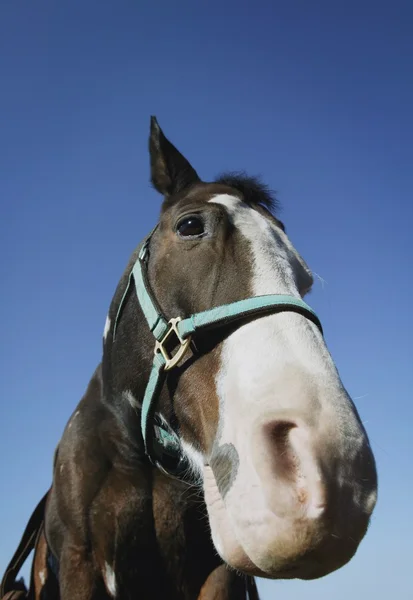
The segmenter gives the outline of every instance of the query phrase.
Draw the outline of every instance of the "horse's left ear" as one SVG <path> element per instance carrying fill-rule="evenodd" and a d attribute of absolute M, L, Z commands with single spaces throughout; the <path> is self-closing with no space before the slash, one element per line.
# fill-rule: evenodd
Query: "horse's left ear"
<path fill-rule="evenodd" d="M 196 172 L 187 160 L 164 135 L 157 121 L 156 117 L 151 116 L 149 146 L 151 170 L 151 180 L 155 189 L 162 194 L 168 196 L 179 192 L 200 181 L 200 179 Z"/>

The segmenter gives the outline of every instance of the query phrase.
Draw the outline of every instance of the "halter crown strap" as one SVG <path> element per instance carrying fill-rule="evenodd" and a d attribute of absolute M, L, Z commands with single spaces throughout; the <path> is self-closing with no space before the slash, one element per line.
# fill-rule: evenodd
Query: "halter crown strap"
<path fill-rule="evenodd" d="M 158 427 L 158 437 L 154 436 L 154 421 L 157 402 L 161 393 L 168 371 L 177 366 L 185 354 L 193 336 L 202 331 L 223 326 L 249 317 L 260 316 L 288 311 L 298 313 L 314 323 L 323 334 L 322 326 L 315 312 L 302 300 L 293 296 L 275 294 L 252 297 L 196 313 L 185 319 L 178 317 L 167 321 L 156 301 L 151 290 L 147 275 L 147 262 L 152 232 L 144 242 L 141 248 L 137 259 L 130 273 L 128 283 L 120 304 L 114 327 L 114 337 L 120 313 L 133 277 L 137 297 L 150 329 L 156 340 L 152 368 L 143 399 L 141 413 L 141 427 L 145 452 L 152 462 L 165 471 L 157 456 L 162 456 L 161 461 L 171 459 L 175 464 L 175 468 L 169 468 L 169 474 L 181 474 L 187 466 L 181 452 L 181 444 L 178 436 L 173 430 L 168 430 L 159 422 Z M 175 337 L 177 350 L 172 357 L 164 345 L 171 336 Z"/>

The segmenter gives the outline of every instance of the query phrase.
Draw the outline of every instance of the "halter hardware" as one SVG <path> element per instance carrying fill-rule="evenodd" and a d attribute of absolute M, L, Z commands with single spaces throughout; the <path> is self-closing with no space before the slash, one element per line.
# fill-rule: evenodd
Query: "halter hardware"
<path fill-rule="evenodd" d="M 163 314 L 150 287 L 147 271 L 149 254 L 149 245 L 156 226 L 139 248 L 137 259 L 130 272 L 126 287 L 119 305 L 113 329 L 114 340 L 121 313 L 133 278 L 137 298 L 150 330 L 155 338 L 154 357 L 151 371 L 142 402 L 141 413 L 141 428 L 145 453 L 151 462 L 164 473 L 173 477 L 184 478 L 190 472 L 186 458 L 183 452 L 179 435 L 167 424 L 158 423 L 156 407 L 168 374 L 184 357 L 194 336 L 198 333 L 209 329 L 221 327 L 236 321 L 244 321 L 249 317 L 259 317 L 286 311 L 298 313 L 314 323 L 323 335 L 322 326 L 315 312 L 300 298 L 289 295 L 274 294 L 252 297 L 212 308 L 192 315 L 186 318 L 177 317 L 167 320 Z M 175 338 L 177 349 L 173 356 L 166 346 Z"/>
<path fill-rule="evenodd" d="M 162 353 L 161 354 L 165 360 L 164 371 L 167 371 L 177 366 L 187 351 L 191 341 L 191 336 L 189 336 L 184 339 L 181 336 L 178 329 L 178 323 L 182 321 L 181 316 L 176 318 L 171 318 L 168 322 L 169 328 L 163 336 L 161 340 L 157 340 L 155 344 L 154 354 Z M 172 334 L 174 334 L 180 346 L 173 356 L 169 353 L 165 346 L 165 344 Z"/>

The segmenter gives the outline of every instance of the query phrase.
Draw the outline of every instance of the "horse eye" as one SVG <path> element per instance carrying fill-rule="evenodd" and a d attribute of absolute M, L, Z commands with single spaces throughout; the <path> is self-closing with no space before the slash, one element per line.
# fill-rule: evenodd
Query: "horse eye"
<path fill-rule="evenodd" d="M 197 216 L 189 216 L 184 218 L 177 224 L 177 230 L 180 236 L 185 237 L 197 237 L 201 236 L 205 233 L 205 229 L 204 224 L 201 218 Z"/>

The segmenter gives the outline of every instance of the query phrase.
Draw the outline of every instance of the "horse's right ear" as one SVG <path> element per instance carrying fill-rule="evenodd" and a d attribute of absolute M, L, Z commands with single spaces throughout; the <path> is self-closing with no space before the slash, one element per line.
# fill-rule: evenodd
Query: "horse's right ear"
<path fill-rule="evenodd" d="M 200 181 L 200 179 L 196 172 L 187 160 L 164 135 L 157 121 L 156 117 L 152 116 L 150 126 L 149 150 L 150 154 L 151 176 L 151 180 L 155 189 L 163 195 L 168 196 L 179 192 Z"/>

